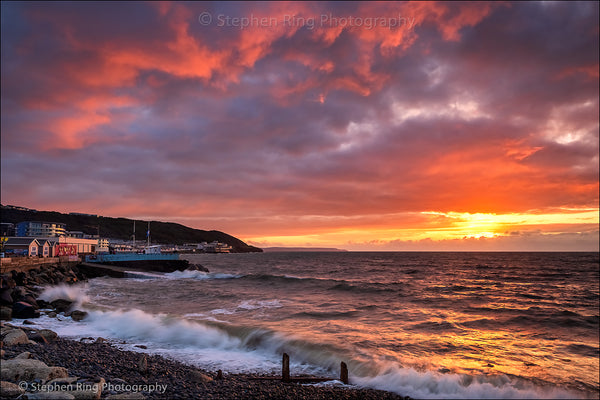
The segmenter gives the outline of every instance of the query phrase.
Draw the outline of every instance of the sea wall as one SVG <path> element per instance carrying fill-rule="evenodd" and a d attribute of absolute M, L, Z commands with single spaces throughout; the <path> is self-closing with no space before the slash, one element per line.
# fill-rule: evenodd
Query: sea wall
<path fill-rule="evenodd" d="M 14 270 L 17 272 L 26 272 L 33 269 L 37 269 L 44 266 L 59 265 L 64 265 L 73 266 L 77 264 L 81 261 L 78 257 L 73 258 L 69 257 L 50 257 L 46 258 L 34 257 L 14 257 L 12 258 L 0 258 L 0 274 L 4 274 Z"/>

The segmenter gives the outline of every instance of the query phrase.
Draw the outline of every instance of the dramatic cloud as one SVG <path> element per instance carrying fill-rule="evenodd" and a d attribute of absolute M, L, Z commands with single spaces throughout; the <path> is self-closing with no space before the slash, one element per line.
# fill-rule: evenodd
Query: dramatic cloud
<path fill-rule="evenodd" d="M 593 2 L 457 3 L 418 2 L 280 3 L 67 3 L 3 2 L 2 7 L 2 202 L 41 209 L 177 221 L 197 228 L 222 230 L 261 245 L 326 245 L 365 249 L 491 249 L 597 249 L 598 228 L 599 175 L 598 4 Z M 473 215 L 489 215 L 495 223 L 473 224 Z"/>

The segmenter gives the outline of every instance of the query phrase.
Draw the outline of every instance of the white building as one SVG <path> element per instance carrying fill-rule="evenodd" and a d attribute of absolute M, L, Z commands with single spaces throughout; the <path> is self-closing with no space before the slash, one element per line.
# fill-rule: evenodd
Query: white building
<path fill-rule="evenodd" d="M 57 237 L 61 236 L 66 235 L 66 224 L 62 223 L 51 222 L 35 221 L 24 221 L 26 222 L 21 222 L 16 225 L 16 233 L 18 237 Z"/>

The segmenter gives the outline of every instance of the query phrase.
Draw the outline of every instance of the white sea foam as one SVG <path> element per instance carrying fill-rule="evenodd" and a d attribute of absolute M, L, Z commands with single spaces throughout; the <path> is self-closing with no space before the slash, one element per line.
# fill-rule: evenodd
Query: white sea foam
<path fill-rule="evenodd" d="M 249 310 L 275 308 L 279 308 L 284 307 L 279 300 L 275 299 L 276 300 L 246 300 L 241 302 L 237 307 L 238 309 Z"/>
<path fill-rule="evenodd" d="M 166 277 L 162 274 L 154 273 L 142 271 L 125 271 L 126 276 L 127 278 L 140 279 L 163 279 Z"/>
<path fill-rule="evenodd" d="M 376 376 L 360 377 L 351 376 L 350 381 L 361 386 L 385 390 L 416 398 L 441 399 L 451 398 L 464 399 L 566 399 L 578 398 L 576 394 L 559 389 L 543 388 L 521 380 L 512 379 L 504 375 L 489 375 L 471 376 L 456 374 L 442 374 L 435 372 L 419 372 L 409 368 L 401 368 L 397 365 L 389 367 L 386 371 Z"/>
<path fill-rule="evenodd" d="M 87 285 L 85 284 L 70 285 L 62 284 L 45 288 L 38 297 L 38 298 L 47 302 L 51 302 L 55 300 L 62 299 L 72 301 L 76 307 L 81 307 L 82 304 L 89 302 L 89 297 L 86 295 Z"/>
<path fill-rule="evenodd" d="M 238 275 L 223 273 L 208 273 L 203 271 L 193 270 L 185 270 L 183 271 L 176 271 L 163 275 L 168 279 L 194 279 L 198 280 L 219 279 L 231 279 L 238 278 L 242 275 Z"/>

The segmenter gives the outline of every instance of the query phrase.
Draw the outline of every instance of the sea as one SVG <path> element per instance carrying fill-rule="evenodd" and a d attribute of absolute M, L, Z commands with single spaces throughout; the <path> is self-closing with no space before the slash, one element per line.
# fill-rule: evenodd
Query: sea
<path fill-rule="evenodd" d="M 310 375 L 339 379 L 341 361 L 348 365 L 350 385 L 380 389 L 419 399 L 483 398 L 599 398 L 599 253 L 329 252 L 280 252 L 274 253 L 181 255 L 192 263 L 201 264 L 211 272 L 187 271 L 169 273 L 131 272 L 126 279 L 96 278 L 79 285 L 46 287 L 41 297 L 47 300 L 69 298 L 90 315 L 79 323 L 66 316 L 42 317 L 36 323 L 56 331 L 59 335 L 76 339 L 102 336 L 120 348 L 156 354 L 214 371 L 280 376 L 282 353 L 289 353 L 291 376 Z"/>

